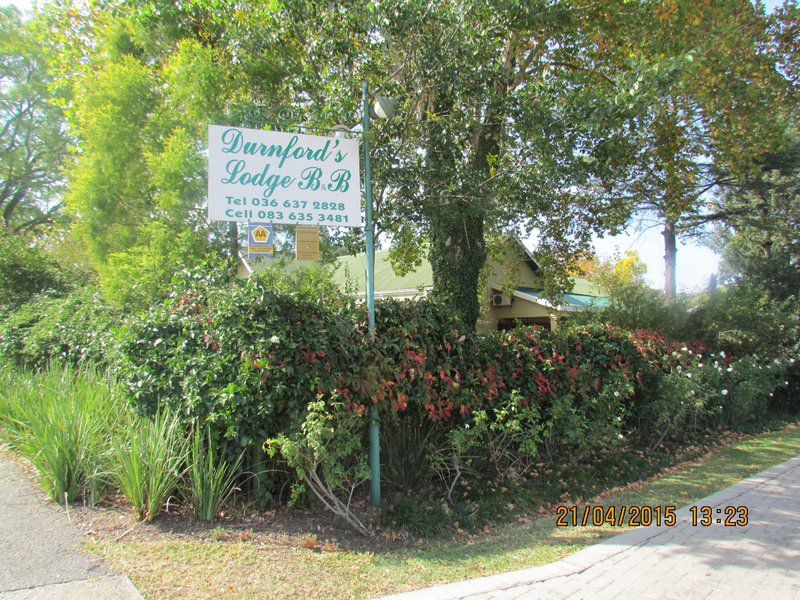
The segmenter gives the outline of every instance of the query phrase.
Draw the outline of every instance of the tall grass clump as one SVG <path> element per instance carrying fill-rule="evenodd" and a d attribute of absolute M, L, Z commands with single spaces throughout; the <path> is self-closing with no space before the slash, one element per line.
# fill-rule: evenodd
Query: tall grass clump
<path fill-rule="evenodd" d="M 119 414 L 118 407 L 112 396 L 110 384 L 91 369 L 52 366 L 41 373 L 14 372 L 5 368 L 0 373 L 0 423 L 9 444 L 24 456 L 36 467 L 41 484 L 48 495 L 55 500 L 65 502 L 80 499 L 92 502 L 104 485 L 103 476 L 104 456 L 110 445 L 110 432 Z"/>
<path fill-rule="evenodd" d="M 235 490 L 235 478 L 242 461 L 243 453 L 239 456 L 233 464 L 227 462 L 223 457 L 224 453 L 219 453 L 220 457 L 215 457 L 214 446 L 209 431 L 205 437 L 200 428 L 196 426 L 192 439 L 189 457 L 188 476 L 190 487 L 190 501 L 195 517 L 202 521 L 212 521 L 218 513 L 222 505 Z"/>
<path fill-rule="evenodd" d="M 183 465 L 187 456 L 187 442 L 177 416 L 167 411 L 161 411 L 152 419 L 129 414 L 126 430 L 119 433 L 113 454 L 112 478 L 122 493 L 132 504 L 136 517 L 149 522 L 162 511 L 167 500 L 175 491 L 182 479 Z"/>

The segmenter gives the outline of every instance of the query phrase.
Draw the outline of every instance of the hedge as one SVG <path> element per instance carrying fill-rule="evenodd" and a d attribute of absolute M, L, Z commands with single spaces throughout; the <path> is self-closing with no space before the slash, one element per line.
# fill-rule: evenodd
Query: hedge
<path fill-rule="evenodd" d="M 123 319 L 91 291 L 75 292 L 63 298 L 38 297 L 0 321 L 0 352 L 16 366 L 40 368 L 52 359 L 110 367 L 127 399 L 140 414 L 153 415 L 167 407 L 187 425 L 201 424 L 232 457 L 249 448 L 243 469 L 254 472 L 289 470 L 294 474 L 267 477 L 265 497 L 281 493 L 292 482 L 296 499 L 303 485 L 336 510 L 347 511 L 337 503 L 359 484 L 365 473 L 367 414 L 377 409 L 382 423 L 382 458 L 388 491 L 451 497 L 456 482 L 470 477 L 516 482 L 538 461 L 575 463 L 631 442 L 646 448 L 719 427 L 736 427 L 758 419 L 772 410 L 771 396 L 786 385 L 786 373 L 795 357 L 726 356 L 666 342 L 659 334 L 628 331 L 602 324 L 577 324 L 552 333 L 526 328 L 484 335 L 468 331 L 447 307 L 430 300 L 378 302 L 376 338 L 369 336 L 365 309 L 337 292 L 323 272 L 283 274 L 274 269 L 244 282 L 202 273 L 183 273 L 167 299 L 144 314 Z M 276 462 L 266 466 L 266 449 Z"/>
<path fill-rule="evenodd" d="M 129 398 L 143 412 L 151 414 L 166 404 L 189 420 L 209 424 L 219 440 L 231 441 L 241 448 L 281 439 L 297 448 L 312 415 L 318 423 L 321 410 L 332 425 L 347 422 L 354 436 L 361 439 L 367 426 L 363 417 L 372 406 L 377 407 L 385 424 L 384 451 L 389 482 L 403 488 L 416 478 L 420 489 L 440 481 L 459 452 L 463 467 L 508 478 L 542 453 L 552 460 L 581 460 L 597 447 L 610 448 L 631 438 L 652 445 L 694 431 L 746 422 L 767 410 L 766 396 L 781 384 L 782 368 L 757 358 L 747 359 L 770 375 L 752 386 L 725 371 L 693 399 L 682 396 L 690 391 L 673 384 L 679 370 L 705 370 L 694 351 L 670 348 L 660 336 L 595 324 L 569 327 L 554 333 L 524 328 L 487 335 L 468 332 L 446 307 L 431 301 L 382 301 L 377 304 L 377 336 L 373 341 L 367 332 L 365 310 L 343 297 L 331 293 L 321 302 L 312 291 L 276 292 L 272 282 L 257 277 L 243 284 L 220 283 L 209 277 L 193 277 L 180 284 L 166 302 L 129 327 L 121 343 L 122 360 L 120 368 Z M 364 452 L 362 438 L 351 454 Z"/>
<path fill-rule="evenodd" d="M 121 324 L 121 313 L 106 304 L 97 291 L 88 288 L 71 292 L 63 296 L 40 294 L 0 320 L 0 359 L 15 367 L 40 370 L 53 361 L 75 365 L 86 364 L 103 367 L 116 362 L 116 330 Z"/>

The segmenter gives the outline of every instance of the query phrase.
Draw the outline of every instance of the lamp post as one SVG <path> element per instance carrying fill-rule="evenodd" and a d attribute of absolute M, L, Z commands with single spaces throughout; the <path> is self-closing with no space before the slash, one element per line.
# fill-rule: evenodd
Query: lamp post
<path fill-rule="evenodd" d="M 369 135 L 370 117 L 372 112 L 378 118 L 387 119 L 391 117 L 395 108 L 395 104 L 391 99 L 384 97 L 376 97 L 374 109 L 370 106 L 368 84 L 363 82 L 363 120 L 362 124 L 365 170 L 365 217 L 366 251 L 366 297 L 368 312 L 368 324 L 370 335 L 374 339 L 376 326 L 375 321 L 375 257 L 373 215 L 371 179 L 371 168 L 369 144 Z M 369 431 L 370 448 L 369 453 L 369 460 L 371 479 L 371 504 L 377 508 L 381 503 L 380 458 L 380 417 L 378 405 L 371 405 L 369 417 L 370 422 Z"/>
<path fill-rule="evenodd" d="M 368 312 L 368 327 L 370 336 L 374 340 L 376 327 L 375 318 L 375 252 L 371 180 L 372 176 L 369 143 L 370 116 L 385 119 L 390 118 L 395 110 L 395 101 L 388 97 L 376 96 L 374 106 L 370 106 L 368 84 L 364 81 L 362 91 L 362 141 L 364 152 L 364 167 L 365 173 L 364 184 L 365 208 L 366 278 L 366 300 Z M 380 415 L 377 405 L 372 405 L 369 411 L 369 438 L 370 442 L 369 459 L 371 486 L 371 504 L 377 508 L 381 503 L 380 462 Z M 335 137 L 350 137 L 353 131 L 345 125 L 338 125 L 333 128 Z"/>

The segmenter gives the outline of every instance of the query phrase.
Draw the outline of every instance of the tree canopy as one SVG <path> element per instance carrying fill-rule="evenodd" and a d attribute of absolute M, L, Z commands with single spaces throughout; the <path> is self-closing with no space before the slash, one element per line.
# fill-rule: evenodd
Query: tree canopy
<path fill-rule="evenodd" d="M 53 222 L 59 215 L 61 204 L 62 176 L 61 171 L 69 140 L 65 130 L 62 110 L 54 100 L 55 94 L 51 89 L 53 81 L 48 70 L 49 59 L 43 49 L 44 31 L 40 23 L 23 21 L 18 11 L 12 5 L 0 8 L 0 226 L 5 234 L 26 234 Z"/>
<path fill-rule="evenodd" d="M 708 192 L 731 178 L 746 179 L 766 153 L 779 151 L 794 95 L 796 8 L 789 3 L 772 17 L 746 0 L 639 0 L 534 0 L 356 1 L 345 4 L 312 0 L 256 1 L 245 6 L 212 0 L 168 0 L 46 3 L 38 18 L 54 60 L 55 83 L 66 89 L 68 123 L 76 141 L 66 176 L 66 204 L 109 297 L 145 304 L 182 264 L 194 264 L 210 253 L 235 252 L 236 230 L 205 222 L 205 125 L 213 123 L 324 133 L 337 124 L 352 125 L 360 119 L 361 85 L 399 102 L 395 119 L 375 123 L 369 135 L 375 166 L 376 230 L 393 245 L 393 264 L 407 269 L 429 251 L 436 293 L 450 301 L 467 325 L 473 326 L 479 314 L 478 282 L 493 240 L 512 234 L 538 233 L 537 256 L 552 292 L 568 288 L 570 274 L 596 235 L 619 231 L 640 209 L 655 211 L 664 222 L 667 257 L 674 256 L 675 237 L 704 226 Z"/>

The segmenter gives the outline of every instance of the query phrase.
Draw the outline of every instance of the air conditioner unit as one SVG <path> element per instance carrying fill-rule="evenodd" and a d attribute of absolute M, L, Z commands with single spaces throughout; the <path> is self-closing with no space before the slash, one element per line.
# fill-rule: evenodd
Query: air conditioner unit
<path fill-rule="evenodd" d="M 510 306 L 512 302 L 512 298 L 510 296 L 500 293 L 496 293 L 492 295 L 492 305 L 496 307 L 506 306 Z"/>

